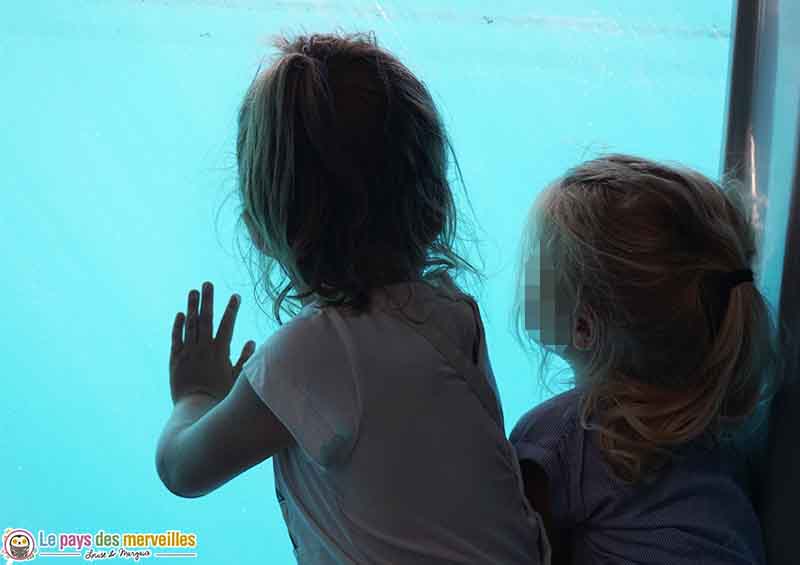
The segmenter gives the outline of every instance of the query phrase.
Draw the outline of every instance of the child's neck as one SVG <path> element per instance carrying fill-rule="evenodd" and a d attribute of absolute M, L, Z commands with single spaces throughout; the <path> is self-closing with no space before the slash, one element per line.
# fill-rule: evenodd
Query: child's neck
<path fill-rule="evenodd" d="M 307 305 L 316 301 L 318 297 L 315 293 L 313 293 L 300 299 L 300 304 L 304 307 Z M 421 280 L 419 276 L 415 277 L 410 277 L 406 279 L 399 281 L 396 283 L 389 283 L 394 284 L 405 282 L 413 282 Z M 299 294 L 304 291 L 301 288 L 296 289 L 296 293 Z"/>

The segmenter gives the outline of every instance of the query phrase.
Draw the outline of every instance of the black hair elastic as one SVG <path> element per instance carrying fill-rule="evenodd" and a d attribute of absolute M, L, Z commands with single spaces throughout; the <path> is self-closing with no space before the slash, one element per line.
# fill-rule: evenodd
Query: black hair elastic
<path fill-rule="evenodd" d="M 752 269 L 744 269 L 723 273 L 720 278 L 721 280 L 721 290 L 729 293 L 732 288 L 744 282 L 752 282 L 754 279 Z"/>
<path fill-rule="evenodd" d="M 754 278 L 752 269 L 743 269 L 728 272 L 718 271 L 712 271 L 707 274 L 702 284 L 701 295 L 705 310 L 707 320 L 712 336 L 716 336 L 729 304 L 731 290 L 740 284 L 746 282 L 752 282 Z"/>

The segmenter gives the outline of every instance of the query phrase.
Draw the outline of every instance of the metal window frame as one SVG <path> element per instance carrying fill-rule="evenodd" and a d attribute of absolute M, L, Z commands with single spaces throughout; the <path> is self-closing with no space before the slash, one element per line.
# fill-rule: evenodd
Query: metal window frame
<path fill-rule="evenodd" d="M 784 33 L 791 25 L 800 27 L 800 3 L 786 0 L 737 0 L 734 6 L 734 29 L 731 43 L 728 92 L 721 174 L 738 178 L 743 189 L 766 199 L 767 215 L 788 214 L 783 259 L 772 263 L 779 272 L 762 272 L 762 276 L 773 277 L 781 282 L 775 296 L 768 297 L 775 303 L 780 340 L 783 346 L 781 371 L 785 383 L 776 396 L 770 421 L 769 445 L 763 474 L 754 499 L 761 521 L 769 565 L 796 564 L 800 553 L 795 531 L 795 522 L 800 502 L 800 449 L 796 435 L 800 430 L 800 385 L 796 377 L 800 371 L 800 279 L 800 112 L 800 77 L 789 63 L 800 59 L 800 42 Z M 776 124 L 792 105 L 797 119 L 793 126 L 794 140 L 788 143 L 786 136 L 774 136 Z M 788 202 L 774 202 L 766 198 L 775 182 L 790 182 Z M 784 179 L 770 179 L 776 158 L 789 165 L 791 173 Z"/>

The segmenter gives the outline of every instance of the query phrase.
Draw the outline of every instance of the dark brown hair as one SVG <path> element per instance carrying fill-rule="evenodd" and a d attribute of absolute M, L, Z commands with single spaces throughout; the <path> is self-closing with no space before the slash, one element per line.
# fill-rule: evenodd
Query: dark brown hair
<path fill-rule="evenodd" d="M 290 40 L 282 36 L 273 41 L 280 54 L 267 70 L 259 72 L 245 95 L 239 114 L 237 153 L 242 218 L 257 252 L 260 270 L 278 324 L 284 298 L 303 299 L 312 295 L 324 305 L 347 305 L 359 310 L 368 306 L 370 290 L 391 283 L 422 278 L 455 288 L 449 272 L 463 270 L 481 279 L 480 272 L 454 250 L 457 223 L 456 210 L 447 175 L 450 149 L 460 180 L 461 173 L 439 115 L 427 89 L 397 58 L 378 46 L 373 34 L 331 35 L 315 34 Z M 271 278 L 276 266 L 280 267 L 280 281 Z"/>
<path fill-rule="evenodd" d="M 546 189 L 533 204 L 524 236 L 518 290 L 534 243 L 540 242 L 554 262 L 555 285 L 568 295 L 573 321 L 580 313 L 591 318 L 595 335 L 580 382 L 586 386 L 580 407 L 583 426 L 597 431 L 605 455 L 618 477 L 631 482 L 663 466 L 671 457 L 671 448 L 706 435 L 717 439 L 729 426 L 746 420 L 761 399 L 774 392 L 778 358 L 777 336 L 768 305 L 754 283 L 744 282 L 731 290 L 727 308 L 712 310 L 710 324 L 705 312 L 726 290 L 715 284 L 715 274 L 755 267 L 757 244 L 753 213 L 758 208 L 730 183 L 723 188 L 697 172 L 627 155 L 610 155 L 581 164 Z M 523 299 L 518 293 L 515 308 L 517 336 L 524 332 Z"/>

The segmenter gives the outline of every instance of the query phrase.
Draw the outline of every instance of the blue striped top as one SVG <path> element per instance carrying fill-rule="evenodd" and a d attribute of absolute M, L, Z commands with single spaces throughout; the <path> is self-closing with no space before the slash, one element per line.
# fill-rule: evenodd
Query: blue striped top
<path fill-rule="evenodd" d="M 596 440 L 597 434 L 582 427 L 579 419 L 580 390 L 573 389 L 539 405 L 525 414 L 516 425 L 510 437 L 519 459 L 536 462 L 548 476 L 553 528 L 570 532 L 573 563 L 588 564 L 686 565 L 701 563 L 705 565 L 763 565 L 765 560 L 761 529 L 749 496 L 747 484 L 748 473 L 745 452 L 731 443 L 718 443 L 713 447 L 696 442 L 682 447 L 677 458 L 654 478 L 635 485 L 628 485 L 615 477 L 608 466 Z"/>

